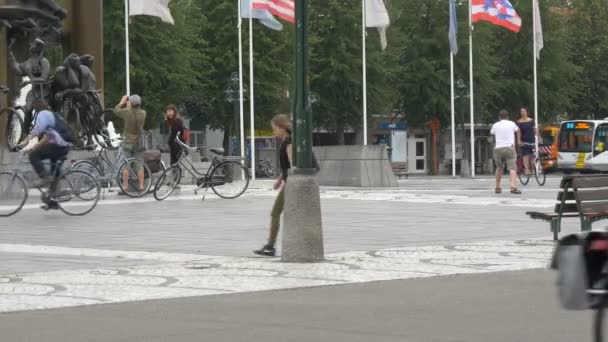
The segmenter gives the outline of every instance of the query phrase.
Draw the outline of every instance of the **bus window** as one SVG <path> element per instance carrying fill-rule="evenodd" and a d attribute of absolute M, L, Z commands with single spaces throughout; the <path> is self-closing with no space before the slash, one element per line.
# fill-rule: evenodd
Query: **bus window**
<path fill-rule="evenodd" d="M 594 142 L 594 155 L 600 154 L 606 150 L 608 142 L 608 124 L 600 124 L 597 128 L 595 133 Z"/>
<path fill-rule="evenodd" d="M 587 153 L 592 152 L 592 144 L 594 127 L 594 123 L 584 122 L 565 122 L 560 129 L 560 152 L 572 152 L 577 153 L 582 152 Z"/>

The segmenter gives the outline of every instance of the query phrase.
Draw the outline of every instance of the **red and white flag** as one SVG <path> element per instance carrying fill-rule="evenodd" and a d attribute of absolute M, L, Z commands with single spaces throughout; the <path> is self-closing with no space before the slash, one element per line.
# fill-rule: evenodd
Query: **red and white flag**
<path fill-rule="evenodd" d="M 510 2 L 507 0 L 472 0 L 472 19 L 473 23 L 480 21 L 487 21 L 496 25 L 504 27 L 515 32 L 519 32 L 521 28 L 522 23 L 521 19 Z"/>
<path fill-rule="evenodd" d="M 295 22 L 295 4 L 294 0 L 253 0 L 252 6 L 254 10 L 267 10 L 274 15 L 288 22 L 293 23 Z"/>

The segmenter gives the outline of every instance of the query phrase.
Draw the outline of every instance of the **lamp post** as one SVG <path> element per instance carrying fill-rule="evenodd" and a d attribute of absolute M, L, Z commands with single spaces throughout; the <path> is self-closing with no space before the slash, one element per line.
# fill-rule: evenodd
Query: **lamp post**
<path fill-rule="evenodd" d="M 461 177 L 470 177 L 470 170 L 468 162 L 468 158 L 466 138 L 465 119 L 464 101 L 461 101 L 461 119 L 462 124 L 461 128 L 462 136 L 462 153 L 460 173 L 461 173 Z M 455 96 L 455 98 L 460 99 L 465 99 L 471 97 L 468 95 L 466 95 L 467 87 L 463 79 L 459 79 L 456 83 L 456 87 L 458 90 L 458 96 Z M 473 129 L 473 127 L 470 128 Z"/>
<path fill-rule="evenodd" d="M 232 72 L 227 88 L 224 92 L 226 101 L 234 105 L 234 122 L 231 131 L 224 134 L 231 134 L 232 137 L 238 137 L 238 131 L 240 126 L 239 119 L 239 103 L 240 99 L 239 88 L 239 77 L 237 72 Z M 235 149 L 232 143 L 236 140 L 232 138 L 231 145 L 231 149 Z M 240 155 L 240 152 L 235 152 L 234 155 Z M 244 94 L 246 93 L 246 90 L 243 90 Z M 245 101 L 245 96 L 244 95 L 243 101 Z"/>
<path fill-rule="evenodd" d="M 324 259 L 319 185 L 317 181 L 313 167 L 312 144 L 312 121 L 311 100 L 309 96 L 307 19 L 307 10 L 308 0 L 297 0 L 295 4 L 296 45 L 295 50 L 295 82 L 293 104 L 294 121 L 293 140 L 293 168 L 286 183 L 285 192 L 285 226 L 283 235 L 281 260 L 285 262 L 318 262 Z"/>

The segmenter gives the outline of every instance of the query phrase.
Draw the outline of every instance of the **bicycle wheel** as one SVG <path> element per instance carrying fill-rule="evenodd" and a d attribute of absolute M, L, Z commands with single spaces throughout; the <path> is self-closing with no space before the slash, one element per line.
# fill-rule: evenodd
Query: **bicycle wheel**
<path fill-rule="evenodd" d="M 95 177 L 86 171 L 73 169 L 67 172 L 59 178 L 56 189 L 53 194 L 47 194 L 50 200 L 57 202 L 61 211 L 71 216 L 82 216 L 92 211 L 96 206 L 100 197 L 100 187 Z"/>
<path fill-rule="evenodd" d="M 526 185 L 529 183 L 530 179 L 531 176 L 525 174 L 525 171 L 521 171 L 519 172 L 518 173 L 518 177 L 521 184 L 525 186 Z"/>
<path fill-rule="evenodd" d="M 19 175 L 13 172 L 2 172 L 0 175 L 0 217 L 7 217 L 16 214 L 23 207 L 27 200 L 28 196 L 28 189 L 25 180 Z"/>
<path fill-rule="evenodd" d="M 234 161 L 226 161 L 222 162 L 214 168 L 210 176 L 209 184 L 216 195 L 222 198 L 229 199 L 233 199 L 238 197 L 244 193 L 248 187 L 249 183 L 249 175 L 248 171 L 240 162 Z"/>
<path fill-rule="evenodd" d="M 273 166 L 269 165 L 266 168 L 266 173 L 269 178 L 274 178 L 276 175 L 276 170 Z"/>
<path fill-rule="evenodd" d="M 539 186 L 544 186 L 544 185 L 546 181 L 546 177 L 542 164 L 539 159 L 534 162 L 534 172 L 535 178 Z"/>
<path fill-rule="evenodd" d="M 594 336 L 593 341 L 596 342 L 603 342 L 604 331 L 603 326 L 604 311 L 608 301 L 608 296 L 604 295 L 599 299 L 599 302 L 595 310 L 593 322 L 593 332 Z"/>
<path fill-rule="evenodd" d="M 19 143 L 25 138 L 26 133 L 24 127 L 24 123 L 22 113 L 10 108 L 4 108 L 0 114 L 7 114 L 7 129 L 6 133 L 7 143 L 9 150 L 14 151 Z"/>
<path fill-rule="evenodd" d="M 156 200 L 161 201 L 167 198 L 174 192 L 175 188 L 179 185 L 181 179 L 182 171 L 178 164 L 172 166 L 163 172 L 156 183 L 153 195 Z"/>
<path fill-rule="evenodd" d="M 119 183 L 120 190 L 130 197 L 135 198 L 141 197 L 148 193 L 152 186 L 152 175 L 148 166 L 143 162 L 137 159 L 128 159 L 121 165 L 119 169 L 117 182 Z M 123 175 L 125 172 L 128 176 L 128 187 L 126 190 L 124 187 Z M 140 187 L 141 184 L 139 179 L 140 173 L 139 175 L 140 170 L 143 170 L 143 188 Z"/>

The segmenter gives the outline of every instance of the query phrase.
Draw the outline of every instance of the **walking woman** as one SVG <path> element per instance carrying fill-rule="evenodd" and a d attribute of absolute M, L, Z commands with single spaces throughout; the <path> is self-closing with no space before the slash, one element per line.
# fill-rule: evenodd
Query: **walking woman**
<path fill-rule="evenodd" d="M 535 123 L 533 119 L 529 117 L 528 112 L 526 108 L 521 108 L 519 117 L 516 123 L 520 131 L 521 135 L 521 141 L 519 142 L 523 159 L 524 166 L 526 175 L 530 175 L 530 170 L 531 160 L 534 154 L 535 138 L 537 134 Z"/>
<path fill-rule="evenodd" d="M 173 165 L 178 162 L 181 151 L 181 147 L 176 140 L 177 137 L 179 137 L 180 141 L 184 142 L 184 138 L 183 134 L 184 130 L 183 122 L 178 114 L 176 106 L 170 103 L 165 109 L 166 120 L 166 124 L 169 129 L 169 135 L 168 144 L 170 151 L 170 164 Z"/>
<path fill-rule="evenodd" d="M 284 190 L 288 172 L 291 167 L 292 154 L 291 131 L 292 127 L 290 118 L 286 115 L 276 115 L 271 121 L 273 135 L 281 141 L 279 158 L 280 160 L 281 175 L 274 184 L 274 190 L 278 190 L 279 192 L 271 212 L 270 232 L 267 244 L 260 250 L 255 250 L 253 253 L 264 256 L 275 256 L 276 251 L 275 246 L 276 241 L 280 226 L 280 222 L 284 207 Z"/>

